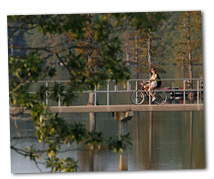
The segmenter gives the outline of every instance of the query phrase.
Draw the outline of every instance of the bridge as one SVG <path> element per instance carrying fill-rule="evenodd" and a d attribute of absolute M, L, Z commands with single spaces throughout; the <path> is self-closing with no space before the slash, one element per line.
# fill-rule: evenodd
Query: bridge
<path fill-rule="evenodd" d="M 82 113 L 101 112 L 122 112 L 131 111 L 136 112 L 134 111 L 145 112 L 164 111 L 203 111 L 204 109 L 204 105 L 202 104 L 166 104 L 164 105 L 100 105 L 95 106 L 91 105 L 83 106 L 63 106 L 57 107 L 59 106 L 53 106 L 49 107 L 50 111 L 54 112 L 55 113 Z M 10 107 L 10 112 L 11 114 L 23 112 L 25 113 L 29 113 L 31 112 L 23 109 L 25 108 L 14 107 Z"/>
<path fill-rule="evenodd" d="M 132 79 L 127 81 L 126 84 L 120 85 L 122 84 L 116 84 L 115 81 L 107 81 L 103 88 L 95 86 L 94 91 L 84 91 L 81 93 L 85 94 L 94 93 L 94 101 L 95 101 L 94 105 L 80 104 L 76 106 L 63 106 L 61 96 L 59 95 L 58 101 L 55 106 L 51 105 L 50 99 L 48 97 L 48 90 L 46 93 L 46 101 L 45 99 L 46 104 L 52 112 L 65 113 L 80 113 L 103 112 L 115 112 L 138 111 L 196 111 L 201 111 L 204 109 L 202 100 L 203 86 L 203 79 L 196 78 L 192 79 L 161 79 L 165 87 L 155 91 L 163 91 L 168 94 L 171 93 L 180 93 L 182 100 L 182 104 L 173 104 L 155 105 L 151 103 L 151 99 L 149 98 L 148 104 L 134 105 L 130 104 L 130 101 L 126 102 L 129 104 L 124 104 L 112 105 L 112 102 L 110 100 L 110 94 L 115 93 L 131 93 L 139 91 L 140 87 L 140 83 L 148 79 Z M 38 84 L 43 85 L 47 87 L 51 86 L 55 82 L 65 86 L 70 84 L 68 80 L 62 80 L 58 81 L 39 81 Z M 98 94 L 106 94 L 106 105 L 97 105 Z M 186 102 L 187 94 L 191 94 L 189 93 L 193 93 L 196 100 L 196 104 L 187 104 Z M 14 113 L 23 111 L 23 108 L 18 108 L 10 107 L 10 112 Z M 191 80 L 192 82 L 192 88 L 188 85 Z M 29 93 L 35 93 L 33 90 Z M 28 113 L 28 111 L 24 110 L 25 113 Z M 180 88 L 176 88 L 177 85 Z"/>
<path fill-rule="evenodd" d="M 192 93 L 196 94 L 197 104 L 199 104 L 203 91 L 203 79 L 197 78 L 187 79 L 179 78 L 173 79 L 175 78 L 168 78 L 164 79 L 161 79 L 163 83 L 163 87 L 155 91 L 163 91 L 167 93 L 180 93 L 183 98 L 183 104 L 186 104 L 186 96 L 188 93 Z M 121 84 L 117 84 L 115 81 L 105 81 L 105 82 L 102 87 L 95 85 L 95 89 L 94 90 L 82 91 L 81 93 L 84 94 L 94 93 L 94 101 L 97 101 L 98 95 L 99 94 L 106 94 L 106 105 L 111 105 L 110 96 L 110 94 L 117 93 L 130 93 L 138 91 L 140 91 L 140 85 L 142 81 L 148 81 L 148 79 L 130 79 L 125 83 Z M 58 83 L 60 85 L 64 86 L 65 88 L 70 84 L 70 80 L 50 80 L 48 81 L 38 81 L 38 86 L 43 85 L 48 88 L 51 87 L 54 83 Z M 50 100 L 48 97 L 49 93 L 50 92 L 46 91 L 46 105 L 49 105 Z M 61 96 L 59 94 L 59 99 L 57 103 L 57 106 L 62 106 L 61 102 L 62 102 Z M 151 99 L 149 99 L 149 105 L 151 105 Z M 192 87 L 190 86 L 190 82 L 192 82 Z M 79 93 L 81 92 L 76 92 L 76 94 L 81 94 Z M 32 93 L 36 93 L 33 91 L 29 92 Z M 97 104 L 98 103 L 93 104 L 96 106 Z M 66 93 L 66 91 L 63 92 Z"/>

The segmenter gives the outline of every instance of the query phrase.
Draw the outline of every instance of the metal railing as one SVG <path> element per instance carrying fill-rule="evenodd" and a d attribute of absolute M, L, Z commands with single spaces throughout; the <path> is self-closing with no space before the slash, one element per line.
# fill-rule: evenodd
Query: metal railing
<path fill-rule="evenodd" d="M 161 88 L 155 89 L 157 91 L 163 91 L 167 93 L 174 92 L 179 92 L 183 93 L 183 104 L 186 104 L 186 94 L 191 92 L 195 92 L 196 96 L 197 104 L 201 103 L 200 102 L 200 98 L 201 94 L 203 91 L 203 79 L 196 78 L 192 79 L 180 79 L 182 78 L 176 79 L 172 79 L 168 78 L 170 79 L 161 79 L 163 84 Z M 106 93 L 106 105 L 110 105 L 110 93 L 129 93 L 134 92 L 141 91 L 140 84 L 143 81 L 149 81 L 149 85 L 152 82 L 147 79 L 131 79 L 126 82 L 126 84 L 123 84 L 123 89 L 119 89 L 122 84 L 116 84 L 115 81 L 106 81 L 106 88 L 104 89 L 99 88 L 96 85 L 94 91 L 90 90 L 81 92 L 75 92 L 77 93 L 81 93 L 85 94 L 94 93 L 94 98 L 95 104 L 93 105 L 96 105 L 97 98 L 97 94 L 102 93 Z M 47 88 L 53 83 L 65 84 L 69 84 L 70 81 L 66 80 L 58 80 L 52 81 L 48 80 L 50 81 L 38 81 L 39 84 L 44 83 Z M 50 92 L 46 91 L 46 97 L 45 101 L 47 106 L 49 104 L 48 93 Z M 61 97 L 59 94 L 58 102 L 57 106 L 61 106 Z M 151 98 L 149 94 L 149 105 L 151 105 Z M 175 86 L 176 82 L 180 84 L 176 86 L 180 87 L 177 89 Z M 113 85 L 113 89 L 109 87 Z M 33 91 L 29 93 L 35 93 Z M 190 85 L 192 82 L 192 86 Z"/>

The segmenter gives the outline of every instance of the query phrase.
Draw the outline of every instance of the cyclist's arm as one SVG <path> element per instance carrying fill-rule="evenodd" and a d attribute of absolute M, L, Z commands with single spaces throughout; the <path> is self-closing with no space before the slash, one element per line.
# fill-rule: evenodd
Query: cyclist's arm
<path fill-rule="evenodd" d="M 154 80 L 152 77 L 152 75 L 147 82 L 149 83 L 150 82 Z"/>
<path fill-rule="evenodd" d="M 157 74 L 155 74 L 153 79 L 152 80 L 152 76 L 150 80 L 155 81 L 157 78 Z"/>

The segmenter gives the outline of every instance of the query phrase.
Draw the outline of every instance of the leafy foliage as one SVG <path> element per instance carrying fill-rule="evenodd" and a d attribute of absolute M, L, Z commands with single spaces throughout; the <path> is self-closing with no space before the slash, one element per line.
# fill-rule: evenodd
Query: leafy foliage
<path fill-rule="evenodd" d="M 96 84 L 102 84 L 104 80 L 115 80 L 118 82 L 123 81 L 129 78 L 129 71 L 122 61 L 119 57 L 120 49 L 120 41 L 110 30 L 112 26 L 108 21 L 106 14 L 100 15 L 90 15 L 85 14 L 81 15 L 57 15 L 35 16 L 8 16 L 9 57 L 10 98 L 10 104 L 14 106 L 20 106 L 24 107 L 31 112 L 31 116 L 35 129 L 35 135 L 38 142 L 46 144 L 46 149 L 42 151 L 32 146 L 24 150 L 11 146 L 11 148 L 34 161 L 37 167 L 39 168 L 38 162 L 42 156 L 45 156 L 46 167 L 51 169 L 51 172 L 70 172 L 77 171 L 78 166 L 76 161 L 71 157 L 64 158 L 60 157 L 61 145 L 68 145 L 68 151 L 73 143 L 85 143 L 91 150 L 96 148 L 100 149 L 104 140 L 101 132 L 88 132 L 81 123 L 68 124 L 57 114 L 51 113 L 46 103 L 46 99 L 51 99 L 58 102 L 60 95 L 63 99 L 63 103 L 69 105 L 74 97 L 75 92 L 87 89 L 93 90 Z M 53 57 L 61 64 L 68 73 L 70 81 L 68 90 L 63 84 L 56 83 L 52 86 L 45 86 L 43 85 L 38 88 L 36 93 L 30 93 L 34 83 L 44 79 L 54 79 L 58 72 L 57 68 L 47 62 Z M 25 43 L 16 44 L 14 39 L 21 34 L 25 39 Z M 33 36 L 38 37 L 40 38 L 33 38 Z"/>
<path fill-rule="evenodd" d="M 69 157 L 65 159 L 58 157 L 50 157 L 52 158 L 48 158 L 46 167 L 49 168 L 51 168 L 51 172 L 73 172 L 77 171 L 78 165 L 77 166 L 77 161 L 76 161 L 72 158 Z"/>
<path fill-rule="evenodd" d="M 88 135 L 88 139 L 87 137 L 86 144 L 87 144 L 89 145 L 91 150 L 95 149 L 97 147 L 99 149 L 100 149 L 103 143 L 103 134 L 100 132 L 92 131 L 94 132 L 89 132 Z"/>
<path fill-rule="evenodd" d="M 126 150 L 129 145 L 131 145 L 130 139 L 130 135 L 129 133 L 121 136 L 120 135 L 120 140 L 112 138 L 112 137 L 109 138 L 108 145 L 109 149 L 113 149 L 114 152 L 118 152 L 122 154 L 124 150 Z"/>

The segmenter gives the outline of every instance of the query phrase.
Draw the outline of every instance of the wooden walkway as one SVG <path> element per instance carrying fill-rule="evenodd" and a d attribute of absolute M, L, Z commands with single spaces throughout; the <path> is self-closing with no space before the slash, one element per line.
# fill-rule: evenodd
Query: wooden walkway
<path fill-rule="evenodd" d="M 117 112 L 136 111 L 148 112 L 151 111 L 203 111 L 204 109 L 204 105 L 202 104 L 167 104 L 163 105 L 109 105 L 89 106 L 63 106 L 57 107 L 59 106 L 53 106 L 49 107 L 52 112 L 57 113 L 55 112 L 62 113 L 81 113 L 100 112 Z M 24 109 L 22 108 L 18 108 L 10 107 L 10 113 L 12 114 L 21 112 Z M 24 113 L 29 113 L 29 111 L 24 111 Z"/>

